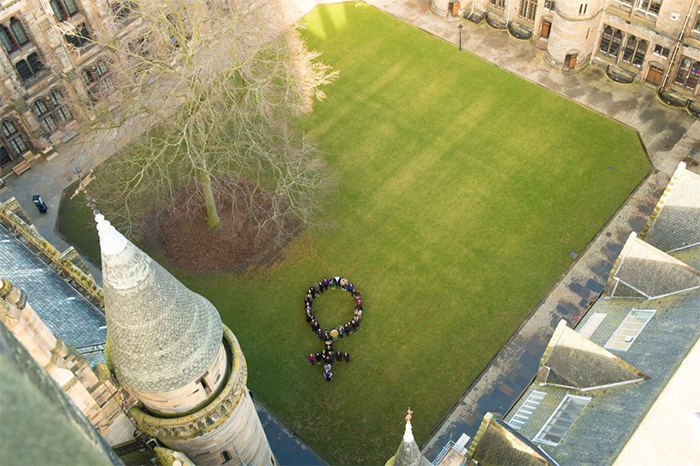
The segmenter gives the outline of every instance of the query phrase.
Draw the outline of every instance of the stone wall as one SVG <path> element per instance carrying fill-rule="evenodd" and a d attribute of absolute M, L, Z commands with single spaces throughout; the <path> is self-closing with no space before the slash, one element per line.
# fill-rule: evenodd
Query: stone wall
<path fill-rule="evenodd" d="M 86 360 L 56 337 L 27 302 L 27 296 L 17 288 L 3 280 L 0 289 L 0 320 L 32 357 L 64 391 L 82 413 L 106 440 L 111 445 L 120 444 L 133 439 L 134 427 L 124 412 L 134 403 L 125 391 L 118 389 L 112 381 L 106 368 L 100 371 L 101 377 L 91 369 Z"/>
<path fill-rule="evenodd" d="M 211 403 L 194 413 L 185 416 L 164 418 L 152 415 L 140 408 L 133 408 L 129 413 L 137 428 L 149 435 L 157 438 L 166 446 L 182 452 L 199 466 L 218 465 L 223 464 L 226 454 L 231 459 L 231 465 L 241 464 L 272 465 L 275 461 L 263 429 L 246 386 L 247 378 L 247 364 L 234 334 L 224 326 L 224 340 L 229 358 L 228 373 L 223 389 Z"/>

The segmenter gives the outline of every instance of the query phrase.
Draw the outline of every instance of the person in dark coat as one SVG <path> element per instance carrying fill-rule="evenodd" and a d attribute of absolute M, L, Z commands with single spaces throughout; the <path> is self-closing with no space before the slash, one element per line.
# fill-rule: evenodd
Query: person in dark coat
<path fill-rule="evenodd" d="M 310 353 L 307 358 L 310 363 L 312 366 L 315 365 L 315 361 L 316 359 L 314 354 L 312 353 Z"/>
<path fill-rule="evenodd" d="M 353 331 L 353 332 L 358 330 L 357 329 L 358 327 L 356 318 L 355 318 L 351 321 L 350 325 L 351 324 Z"/>
<path fill-rule="evenodd" d="M 336 356 L 336 361 L 340 363 L 341 361 L 342 363 L 342 358 L 343 356 L 341 352 L 339 351 L 337 351 Z"/>
<path fill-rule="evenodd" d="M 337 330 L 339 335 L 339 338 L 342 339 L 344 335 L 344 328 L 341 324 L 341 326 L 339 326 Z"/>
<path fill-rule="evenodd" d="M 355 291 L 355 288 L 353 284 L 351 282 L 347 287 L 347 291 L 352 293 L 353 292 Z"/>
<path fill-rule="evenodd" d="M 317 332 L 316 332 L 319 339 L 319 340 L 323 341 L 324 339 L 324 335 L 323 331 L 319 328 L 318 328 Z"/>
<path fill-rule="evenodd" d="M 348 352 L 346 352 L 348 351 L 344 352 L 344 357 L 345 361 L 349 363 L 351 359 L 350 360 L 350 356 Z"/>
<path fill-rule="evenodd" d="M 326 349 L 331 352 L 333 351 L 333 342 L 330 340 L 326 340 L 325 343 Z"/>
<path fill-rule="evenodd" d="M 318 333 L 318 330 L 320 330 L 320 326 L 316 320 L 314 319 L 310 322 L 311 326 L 313 332 Z"/>
<path fill-rule="evenodd" d="M 330 383 L 332 380 L 333 373 L 331 372 L 326 372 L 324 373 L 324 377 L 326 381 L 326 382 Z"/>
<path fill-rule="evenodd" d="M 313 315 L 312 315 L 310 310 L 308 308 L 306 311 L 306 319 L 307 323 L 310 323 L 313 319 Z"/>
<path fill-rule="evenodd" d="M 319 352 L 315 353 L 315 361 L 318 361 L 320 363 L 322 360 L 322 356 Z"/>
<path fill-rule="evenodd" d="M 349 336 L 352 330 L 352 327 L 349 321 L 345 326 L 344 329 L 345 329 L 345 333 Z"/>
<path fill-rule="evenodd" d="M 359 329 L 361 321 L 360 321 L 359 317 L 356 317 L 352 320 L 356 323 L 355 324 L 356 329 Z"/>
<path fill-rule="evenodd" d="M 319 293 L 323 293 L 325 290 L 321 282 L 320 282 L 316 285 L 316 289 L 317 288 Z"/>

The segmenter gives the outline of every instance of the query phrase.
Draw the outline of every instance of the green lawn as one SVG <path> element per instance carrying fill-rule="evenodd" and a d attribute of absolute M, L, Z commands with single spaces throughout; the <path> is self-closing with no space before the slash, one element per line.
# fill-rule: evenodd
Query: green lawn
<path fill-rule="evenodd" d="M 570 264 L 569 251 L 582 251 L 650 169 L 635 132 L 503 71 L 366 5 L 342 4 L 319 7 L 307 16 L 305 36 L 312 48 L 323 52 L 322 59 L 340 71 L 340 79 L 326 89 L 328 100 L 315 105 L 315 111 L 304 123 L 327 155 L 331 173 L 340 181 L 326 211 L 332 227 L 299 235 L 284 252 L 284 259 L 269 269 L 243 277 L 177 274 L 188 286 L 210 299 L 239 338 L 249 364 L 249 386 L 256 397 L 308 442 L 336 464 L 383 464 L 400 444 L 406 407 L 414 409 L 414 433 L 420 443 Z M 304 356 L 322 348 L 304 320 L 302 303 L 306 288 L 319 278 L 336 274 L 348 276 L 362 292 L 366 302 L 362 331 L 337 345 L 353 354 L 353 363 L 335 368 L 333 384 L 324 383 L 319 367 L 310 368 Z M 352 317 L 352 303 L 341 294 L 317 302 L 321 324 L 336 325 Z M 79 245 L 92 240 L 81 230 L 71 233 Z M 80 216 L 79 209 L 65 214 Z"/>

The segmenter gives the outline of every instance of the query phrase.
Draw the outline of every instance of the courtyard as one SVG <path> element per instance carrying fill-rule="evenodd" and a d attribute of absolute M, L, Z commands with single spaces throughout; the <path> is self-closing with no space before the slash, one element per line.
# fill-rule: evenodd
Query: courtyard
<path fill-rule="evenodd" d="M 242 274 L 203 275 L 172 270 L 188 287 L 210 299 L 239 339 L 249 363 L 249 386 L 255 397 L 334 464 L 384 464 L 402 438 L 402 414 L 409 405 L 415 412 L 414 429 L 419 444 L 572 262 L 571 251 L 582 251 L 648 172 L 649 166 L 635 132 L 558 96 L 518 78 L 364 4 L 342 4 L 315 8 L 305 19 L 308 46 L 323 52 L 322 59 L 341 72 L 337 82 L 325 89 L 329 99 L 315 105 L 315 112 L 302 123 L 320 144 L 338 186 L 326 203 L 324 228 L 302 232 L 272 261 Z M 365 312 L 361 331 L 336 345 L 353 356 L 353 362 L 334 367 L 334 383 L 326 384 L 318 367 L 310 368 L 305 356 L 322 348 L 303 318 L 303 295 L 312 281 L 339 274 L 349 277 L 363 293 Z M 79 200 L 63 210 L 62 223 L 82 226 L 64 233 L 94 260 L 96 240 Z M 353 306 L 345 294 L 324 297 L 314 308 L 322 326 L 333 327 L 350 320 Z"/>

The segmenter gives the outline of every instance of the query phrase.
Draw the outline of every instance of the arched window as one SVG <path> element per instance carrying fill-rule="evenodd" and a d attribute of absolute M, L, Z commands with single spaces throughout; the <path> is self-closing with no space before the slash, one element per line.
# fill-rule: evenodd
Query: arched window
<path fill-rule="evenodd" d="M 698 83 L 700 72 L 700 62 L 696 61 L 684 56 L 681 61 L 680 65 L 675 78 L 675 83 L 686 88 L 694 90 Z"/>
<path fill-rule="evenodd" d="M 633 65 L 641 68 L 642 64 L 643 64 L 648 45 L 647 41 L 643 40 L 637 40 L 636 36 L 630 35 L 627 40 L 622 59 L 625 62 L 633 64 Z"/>
<path fill-rule="evenodd" d="M 75 0 L 50 0 L 50 4 L 55 16 L 58 21 L 63 21 L 74 15 L 78 13 L 78 9 Z"/>
<path fill-rule="evenodd" d="M 75 32 L 70 33 L 66 33 L 64 37 L 68 43 L 76 48 L 79 48 L 89 43 L 91 38 L 89 32 L 85 23 L 83 23 L 76 28 Z"/>
<path fill-rule="evenodd" d="M 68 108 L 64 105 L 64 95 L 59 89 L 55 89 L 50 92 L 48 100 L 44 99 L 38 99 L 32 107 L 32 111 L 41 124 L 47 134 L 52 134 L 61 126 L 73 119 L 72 115 Z"/>
<path fill-rule="evenodd" d="M 93 67 L 84 69 L 82 73 L 84 81 L 88 86 L 88 92 L 93 99 L 95 100 L 111 93 L 113 89 L 113 83 L 111 77 L 111 72 L 106 61 L 99 59 Z"/>
<path fill-rule="evenodd" d="M 26 139 L 15 123 L 10 120 L 4 120 L 0 126 L 0 133 L 3 144 L 5 144 L 10 147 L 11 151 L 14 155 L 18 156 L 28 151 L 29 149 Z"/>
<path fill-rule="evenodd" d="M 621 47 L 623 36 L 621 31 L 613 28 L 610 26 L 606 26 L 603 31 L 599 48 L 600 52 L 615 58 L 617 58 Z"/>
<path fill-rule="evenodd" d="M 9 24 L 7 23 L 0 25 L 0 43 L 2 43 L 4 49 L 10 54 L 20 49 L 24 45 L 28 43 L 29 39 L 21 22 L 14 17 L 10 19 Z"/>

